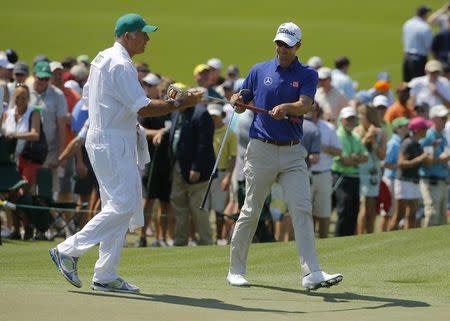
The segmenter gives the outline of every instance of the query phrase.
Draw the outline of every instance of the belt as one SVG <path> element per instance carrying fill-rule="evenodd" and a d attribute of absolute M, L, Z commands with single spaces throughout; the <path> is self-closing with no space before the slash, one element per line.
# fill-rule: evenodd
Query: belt
<path fill-rule="evenodd" d="M 300 140 L 281 141 L 280 141 L 268 139 L 258 139 L 261 141 L 265 143 L 272 144 L 278 146 L 291 146 L 296 145 L 300 143 Z"/>
<path fill-rule="evenodd" d="M 311 171 L 312 175 L 318 175 L 323 173 L 330 172 L 330 170 L 325 170 L 323 171 Z"/>

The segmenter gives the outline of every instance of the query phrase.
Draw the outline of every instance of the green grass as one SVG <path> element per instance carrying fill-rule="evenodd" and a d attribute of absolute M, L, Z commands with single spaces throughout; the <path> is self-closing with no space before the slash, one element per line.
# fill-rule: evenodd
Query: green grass
<path fill-rule="evenodd" d="M 450 226 L 439 227 L 353 237 L 319 240 L 317 244 L 322 266 L 326 271 L 343 273 L 344 281 L 337 287 L 310 292 L 305 291 L 301 288 L 298 262 L 294 243 L 253 244 L 251 248 L 248 265 L 248 277 L 253 285 L 249 288 L 232 288 L 225 283 L 228 260 L 228 247 L 150 248 L 125 248 L 119 270 L 120 275 L 141 287 L 142 295 L 125 295 L 94 292 L 89 289 L 93 265 L 97 256 L 97 248 L 93 249 L 79 261 L 80 276 L 84 284 L 83 288 L 77 289 L 68 284 L 56 270 L 48 255 L 48 249 L 55 244 L 44 242 L 7 242 L 0 249 L 0 308 L 3 320 L 184 320 L 362 320 L 447 320 L 450 312 L 450 282 L 449 278 L 450 236 Z"/>
<path fill-rule="evenodd" d="M 301 60 L 306 61 L 311 55 L 320 55 L 329 67 L 338 55 L 348 55 L 352 62 L 350 73 L 363 89 L 373 85 L 377 72 L 386 70 L 392 74 L 394 84 L 399 83 L 402 57 L 401 28 L 403 23 L 415 13 L 416 7 L 424 2 L 419 0 L 379 0 L 375 1 L 359 0 L 331 0 L 309 1 L 304 0 L 272 1 L 267 0 L 251 1 L 231 0 L 219 2 L 203 0 L 141 1 L 130 1 L 80 0 L 73 2 L 51 0 L 3 1 L 0 13 L 0 24 L 2 47 L 16 49 L 22 59 L 30 62 L 35 54 L 46 54 L 52 59 L 57 60 L 69 55 L 89 54 L 92 58 L 99 51 L 111 45 L 113 41 L 113 31 L 115 20 L 124 13 L 135 12 L 142 14 L 148 22 L 160 26 L 159 31 L 151 35 L 151 41 L 146 53 L 135 57 L 137 61 L 147 61 L 153 70 L 189 84 L 193 84 L 192 71 L 194 66 L 212 57 L 220 57 L 225 65 L 233 63 L 240 66 L 244 76 L 254 63 L 272 58 L 274 54 L 273 36 L 279 23 L 292 20 L 300 25 L 304 33 L 303 45 L 299 53 Z M 442 5 L 443 1 L 431 0 L 425 2 L 436 9 Z"/>

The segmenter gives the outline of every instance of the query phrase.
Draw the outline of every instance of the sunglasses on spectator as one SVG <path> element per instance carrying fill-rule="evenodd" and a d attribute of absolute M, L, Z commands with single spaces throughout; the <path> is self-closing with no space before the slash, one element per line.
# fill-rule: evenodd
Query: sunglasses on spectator
<path fill-rule="evenodd" d="M 279 47 L 283 47 L 287 49 L 291 49 L 295 47 L 294 46 L 290 46 L 285 43 L 281 41 L 277 41 L 275 42 L 278 48 Z"/>
<path fill-rule="evenodd" d="M 51 79 L 47 77 L 42 78 L 38 77 L 37 77 L 38 80 L 47 82 L 48 81 Z"/>

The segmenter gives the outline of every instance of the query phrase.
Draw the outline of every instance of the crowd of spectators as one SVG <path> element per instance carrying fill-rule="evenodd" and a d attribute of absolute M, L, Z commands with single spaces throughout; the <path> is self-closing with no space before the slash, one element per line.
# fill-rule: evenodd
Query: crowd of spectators
<path fill-rule="evenodd" d="M 450 106 L 450 3 L 432 13 L 428 6 L 421 6 L 403 26 L 403 82 L 393 85 L 388 72 L 379 71 L 371 88 L 361 89 L 351 77 L 351 61 L 347 56 L 337 57 L 334 66 L 324 66 L 319 56 L 311 57 L 306 64 L 318 71 L 319 82 L 313 110 L 304 117 L 304 138 L 302 142 L 309 153 L 306 160 L 310 171 L 313 214 L 318 237 L 342 236 L 442 224 L 447 224 L 448 176 L 450 123 L 447 119 Z M 89 124 L 87 107 L 82 98 L 82 89 L 89 74 L 90 58 L 86 55 L 55 61 L 43 55 L 36 56 L 31 65 L 19 60 L 18 54 L 11 48 L 0 53 L 0 100 L 3 104 L 1 122 L 0 149 L 0 200 L 17 204 L 16 209 L 3 207 L 2 235 L 11 239 L 47 240 L 59 236 L 67 237 L 83 226 L 100 208 L 97 183 L 83 144 Z M 146 248 L 148 235 L 154 235 L 152 246 L 226 245 L 243 202 L 245 184 L 243 170 L 249 127 L 253 117 L 252 110 L 232 117 L 234 107 L 220 101 L 239 91 L 243 82 L 238 65 L 230 65 L 225 69 L 220 59 L 213 58 L 192 68 L 195 87 L 204 91 L 205 99 L 193 108 L 167 116 L 139 119 L 146 134 L 152 161 L 142 172 L 145 224 L 138 237 L 137 246 Z M 280 185 L 274 183 L 264 205 L 254 242 L 293 240 L 293 236 L 289 213 Z M 150 70 L 148 63 L 138 62 L 136 66 L 139 79 L 148 97 L 152 99 L 164 98 L 170 83 L 187 90 L 186 85 Z M 58 215 L 53 211 L 44 212 L 32 206 L 42 206 L 42 195 L 47 186 L 51 189 L 50 197 L 57 202 L 74 202 L 75 211 Z M 198 209 L 228 124 L 232 131 L 226 140 L 208 201 L 208 212 Z M 338 216 L 331 232 L 330 225 L 333 208 Z M 433 35 L 431 25 L 438 25 L 440 30 Z"/>

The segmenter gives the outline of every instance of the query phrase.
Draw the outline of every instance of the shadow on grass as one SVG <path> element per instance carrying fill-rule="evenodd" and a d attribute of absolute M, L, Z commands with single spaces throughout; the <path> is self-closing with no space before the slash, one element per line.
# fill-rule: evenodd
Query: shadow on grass
<path fill-rule="evenodd" d="M 348 292 L 340 293 L 314 292 L 298 289 L 287 288 L 263 285 L 257 285 L 253 284 L 251 287 L 263 288 L 266 289 L 304 295 L 314 297 L 323 297 L 324 302 L 337 303 L 343 303 L 357 301 L 379 302 L 379 305 L 366 307 L 332 310 L 327 311 L 343 311 L 360 310 L 369 309 L 367 310 L 393 307 L 415 308 L 420 307 L 430 307 L 431 305 L 425 302 L 419 301 L 394 298 L 390 298 L 357 294 Z"/>
<path fill-rule="evenodd" d="M 255 308 L 226 303 L 217 299 L 207 298 L 196 298 L 162 294 L 147 294 L 143 293 L 129 294 L 112 293 L 98 292 L 74 291 L 68 291 L 72 293 L 102 297 L 116 298 L 123 299 L 140 300 L 172 304 L 190 306 L 209 309 L 246 312 L 263 312 L 278 313 L 301 314 L 305 312 L 299 311 L 289 311 L 274 309 Z"/>

